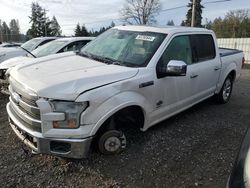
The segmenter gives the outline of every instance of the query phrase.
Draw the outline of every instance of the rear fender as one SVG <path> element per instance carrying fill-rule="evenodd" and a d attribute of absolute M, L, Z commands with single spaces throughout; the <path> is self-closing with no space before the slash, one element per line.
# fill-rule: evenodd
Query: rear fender
<path fill-rule="evenodd" d="M 217 88 L 215 93 L 219 93 L 227 76 L 229 75 L 231 71 L 235 71 L 236 73 L 237 67 L 235 62 L 230 63 L 223 71 L 223 67 L 222 66 L 222 71 L 220 75 L 219 81 L 217 85 Z"/>

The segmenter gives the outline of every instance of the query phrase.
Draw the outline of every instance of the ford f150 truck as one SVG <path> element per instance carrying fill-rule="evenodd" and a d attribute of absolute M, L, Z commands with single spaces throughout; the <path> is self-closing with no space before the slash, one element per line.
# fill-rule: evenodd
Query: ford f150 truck
<path fill-rule="evenodd" d="M 220 103 L 227 103 L 230 98 L 234 81 L 239 77 L 244 53 L 238 50 L 218 49 L 214 32 L 203 28 L 171 27 L 125 26 L 117 26 L 107 31 L 85 46 L 78 55 L 69 56 L 17 66 L 10 71 L 9 86 L 10 96 L 7 108 L 10 125 L 18 137 L 35 152 L 73 158 L 82 158 L 88 156 L 89 151 L 95 144 L 102 154 L 116 154 L 127 148 L 126 133 L 128 128 L 137 129 L 145 131 L 154 125 L 214 95 Z"/>

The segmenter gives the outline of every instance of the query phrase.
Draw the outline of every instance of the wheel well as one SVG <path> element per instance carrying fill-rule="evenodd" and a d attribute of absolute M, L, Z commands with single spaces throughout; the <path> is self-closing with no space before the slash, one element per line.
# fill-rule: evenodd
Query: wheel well
<path fill-rule="evenodd" d="M 97 135 L 106 131 L 110 129 L 118 129 L 126 127 L 135 127 L 138 129 L 143 128 L 144 122 L 144 114 L 143 109 L 139 106 L 131 106 L 124 108 L 115 113 L 105 121 L 99 129 L 97 133 Z"/>
<path fill-rule="evenodd" d="M 236 72 L 237 71 L 233 70 L 227 75 L 230 76 L 231 76 L 234 82 L 236 76 Z"/>

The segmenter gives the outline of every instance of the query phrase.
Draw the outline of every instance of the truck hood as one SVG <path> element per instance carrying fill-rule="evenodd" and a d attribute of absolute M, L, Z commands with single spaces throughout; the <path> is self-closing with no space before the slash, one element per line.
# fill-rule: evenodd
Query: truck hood
<path fill-rule="evenodd" d="M 32 90 L 40 97 L 63 100 L 69 100 L 73 101 L 82 93 L 88 90 L 123 80 L 128 79 L 136 75 L 138 71 L 138 68 L 132 68 L 116 65 L 109 65 L 86 58 L 81 56 L 73 55 L 75 56 L 61 57 L 55 58 L 51 60 L 37 62 L 24 64 L 20 66 L 13 68 L 10 72 L 11 77 L 26 87 Z"/>

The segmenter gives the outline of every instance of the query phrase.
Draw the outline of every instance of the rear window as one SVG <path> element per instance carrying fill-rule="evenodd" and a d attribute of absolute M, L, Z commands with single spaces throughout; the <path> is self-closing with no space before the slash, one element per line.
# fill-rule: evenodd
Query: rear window
<path fill-rule="evenodd" d="M 215 48 L 214 41 L 212 35 L 204 34 L 199 34 L 197 35 L 191 35 L 191 40 L 193 55 L 193 61 L 194 63 L 197 62 L 208 60 L 215 58 L 216 54 L 215 53 Z"/>

